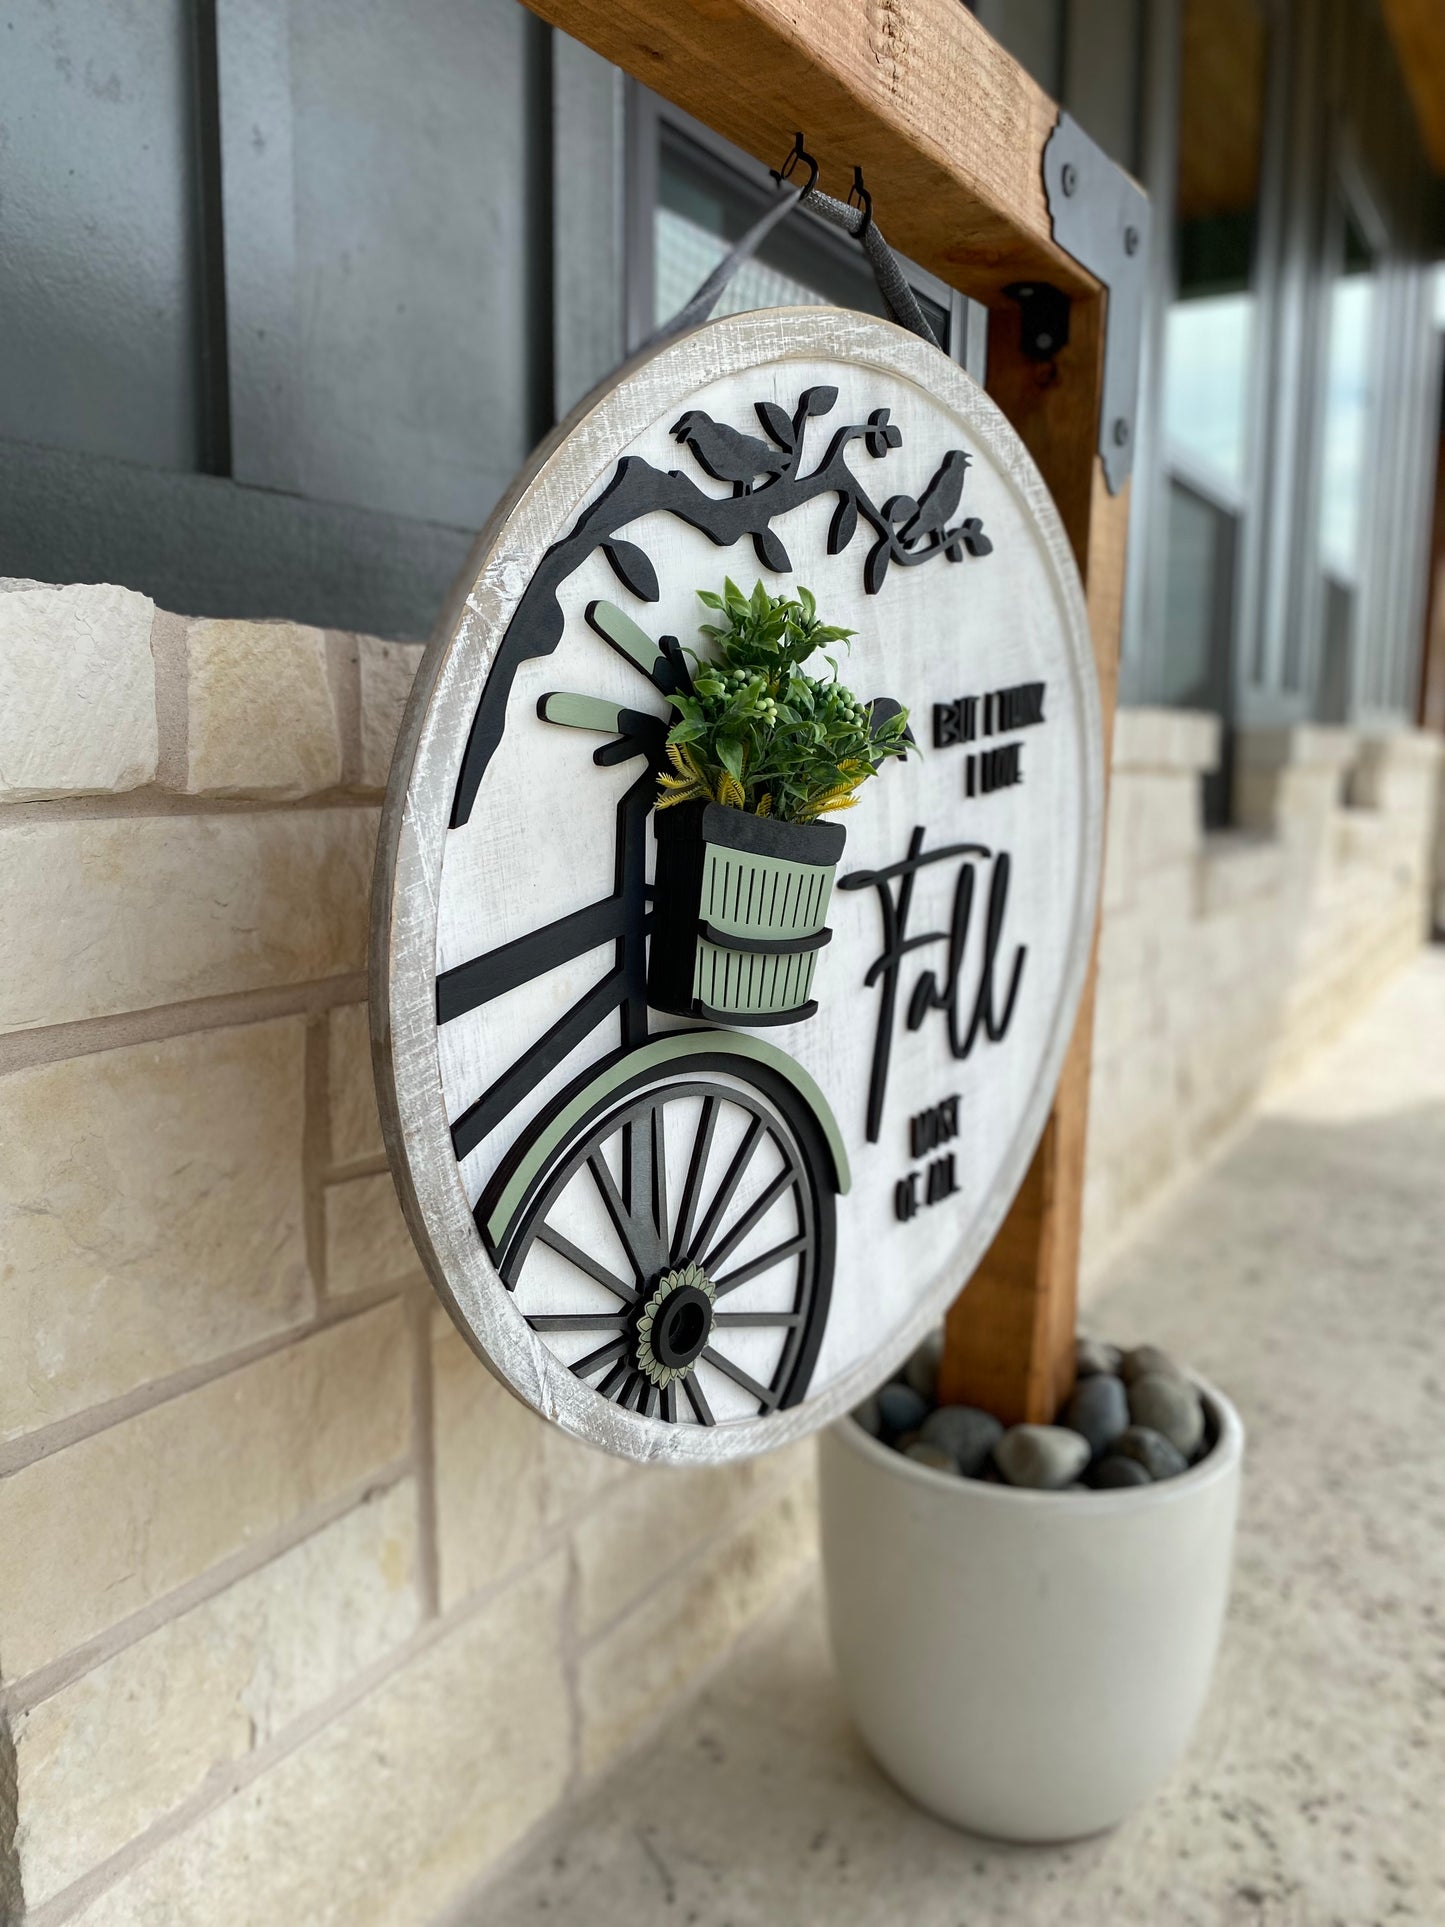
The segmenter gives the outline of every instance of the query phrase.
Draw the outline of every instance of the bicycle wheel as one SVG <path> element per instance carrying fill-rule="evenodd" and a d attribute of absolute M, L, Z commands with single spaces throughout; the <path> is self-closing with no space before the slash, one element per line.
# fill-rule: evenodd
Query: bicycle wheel
<path fill-rule="evenodd" d="M 710 1424 L 769 1413 L 803 1398 L 825 1325 L 834 1255 L 834 1202 L 820 1130 L 807 1107 L 781 1080 L 752 1071 L 699 1074 L 690 1067 L 672 1076 L 662 1074 L 603 1111 L 563 1146 L 529 1199 L 500 1270 L 529 1325 L 583 1382 L 622 1407 L 671 1422 Z"/>

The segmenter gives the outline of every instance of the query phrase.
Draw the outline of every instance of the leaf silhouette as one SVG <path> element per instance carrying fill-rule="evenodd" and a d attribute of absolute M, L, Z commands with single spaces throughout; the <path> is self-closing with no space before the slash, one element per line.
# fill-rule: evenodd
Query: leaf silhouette
<path fill-rule="evenodd" d="M 791 561 L 781 541 L 769 527 L 754 532 L 753 543 L 759 560 L 768 568 L 778 573 L 791 573 Z"/>
<path fill-rule="evenodd" d="M 603 544 L 606 559 L 623 585 L 642 600 L 651 603 L 659 601 L 660 591 L 656 572 L 645 552 L 637 545 L 615 538 Z"/>
<path fill-rule="evenodd" d="M 868 555 L 864 572 L 865 592 L 871 595 L 879 593 L 883 585 L 891 557 L 891 544 L 886 535 L 878 541 Z"/>
<path fill-rule="evenodd" d="M 763 401 L 755 404 L 755 411 L 765 430 L 781 448 L 790 451 L 796 446 L 792 421 L 786 412 L 774 402 Z"/>
<path fill-rule="evenodd" d="M 852 496 L 845 495 L 840 498 L 831 521 L 827 546 L 829 555 L 837 555 L 847 547 L 856 532 L 858 521 L 857 506 Z"/>
<path fill-rule="evenodd" d="M 836 386 L 819 385 L 806 390 L 801 398 L 802 406 L 808 416 L 821 416 L 831 411 L 838 398 L 838 390 Z"/>

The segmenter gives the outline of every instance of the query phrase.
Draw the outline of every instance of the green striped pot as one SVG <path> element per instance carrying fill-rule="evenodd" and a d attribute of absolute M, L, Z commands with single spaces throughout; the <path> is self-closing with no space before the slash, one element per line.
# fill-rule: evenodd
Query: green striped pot
<path fill-rule="evenodd" d="M 825 921 L 835 870 L 846 840 L 841 825 L 778 822 L 708 802 L 655 812 L 657 862 L 648 986 L 649 1003 L 656 1009 L 745 1026 L 798 1022 L 817 1011 L 811 992 L 818 953 L 832 938 Z"/>

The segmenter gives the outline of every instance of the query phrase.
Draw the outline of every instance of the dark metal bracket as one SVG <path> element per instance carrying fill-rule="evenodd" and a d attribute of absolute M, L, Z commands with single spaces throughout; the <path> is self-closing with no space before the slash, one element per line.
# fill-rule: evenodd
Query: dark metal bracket
<path fill-rule="evenodd" d="M 1043 153 L 1043 175 L 1054 240 L 1108 288 L 1099 449 L 1109 490 L 1116 494 L 1132 472 L 1150 231 L 1150 208 L 1147 196 L 1067 113 L 1061 113 Z M 1042 287 L 1027 283 L 1039 295 Z"/>
<path fill-rule="evenodd" d="M 1069 299 L 1058 287 L 1044 282 L 1016 282 L 1005 287 L 1004 294 L 1019 304 L 1021 312 L 1021 351 L 1027 359 L 1039 362 L 1051 362 L 1069 338 Z"/>

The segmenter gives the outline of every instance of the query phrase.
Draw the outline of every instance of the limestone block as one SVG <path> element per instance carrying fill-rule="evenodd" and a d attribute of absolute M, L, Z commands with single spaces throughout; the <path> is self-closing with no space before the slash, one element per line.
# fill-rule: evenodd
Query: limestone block
<path fill-rule="evenodd" d="M 0 1679 L 21 1678 L 239 1550 L 395 1461 L 409 1443 L 411 1368 L 403 1310 L 394 1303 L 372 1309 L 45 1457 L 0 1480 L 0 1546 L 25 1548 L 23 1559 L 8 1559 L 0 1595 Z"/>
<path fill-rule="evenodd" d="M 1287 858 L 1284 846 L 1275 838 L 1254 832 L 1233 830 L 1211 832 L 1205 837 L 1199 882 L 1199 908 L 1205 917 L 1241 903 L 1273 895 L 1283 888 Z"/>
<path fill-rule="evenodd" d="M 0 1015 L 0 1029 L 16 1029 L 357 972 L 366 966 L 370 877 L 376 822 L 374 810 L 352 809 L 0 823 Z"/>
<path fill-rule="evenodd" d="M 1196 773 L 1132 772 L 1127 779 L 1131 825 L 1129 858 L 1136 878 L 1155 870 L 1191 859 L 1199 852 L 1203 838 L 1200 788 Z"/>
<path fill-rule="evenodd" d="M 1438 796 L 1445 743 L 1437 734 L 1420 730 L 1401 730 L 1388 735 L 1367 737 L 1360 743 L 1358 757 L 1350 778 L 1350 799 L 1356 806 L 1419 818 L 1432 814 Z"/>
<path fill-rule="evenodd" d="M 629 1743 L 758 1618 L 795 1585 L 816 1556 L 816 1512 L 809 1495 L 792 1487 L 720 1542 L 712 1542 L 703 1556 L 691 1561 L 581 1654 L 578 1679 L 584 1771 L 595 1772 Z"/>
<path fill-rule="evenodd" d="M 1131 896 L 1132 872 L 1129 837 L 1131 818 L 1125 803 L 1120 803 L 1116 808 L 1115 794 L 1111 791 L 1107 806 L 1101 886 L 1101 908 L 1104 915 L 1127 904 Z"/>
<path fill-rule="evenodd" d="M 424 1269 L 408 1231 L 390 1174 L 385 1172 L 326 1186 L 324 1198 L 327 1293 L 333 1297 L 420 1277 Z"/>
<path fill-rule="evenodd" d="M 158 742 L 151 635 L 154 606 L 150 599 L 115 585 L 19 586 L 0 596 L 0 801 L 128 791 L 155 780 Z"/>
<path fill-rule="evenodd" d="M 1169 1019 L 1169 1005 L 1159 988 L 1153 973 L 1131 982 L 1121 982 L 1113 977 L 1099 979 L 1096 990 L 1094 1015 L 1093 1052 L 1095 1063 L 1109 1060 L 1127 1051 L 1146 1049 L 1166 1031 Z"/>
<path fill-rule="evenodd" d="M 335 1165 L 382 1154 L 384 1148 L 379 1120 L 371 1063 L 368 1008 L 364 1003 L 336 1007 L 329 1015 L 328 1072 L 330 1114 L 330 1158 Z"/>
<path fill-rule="evenodd" d="M 638 1476 L 613 1459 L 570 1438 L 517 1401 L 481 1364 L 441 1310 L 433 1321 L 433 1383 L 437 1532 L 442 1607 L 446 1610 L 473 1591 L 496 1582 L 538 1550 L 547 1533 L 609 1486 Z"/>
<path fill-rule="evenodd" d="M 1115 715 L 1112 762 L 1114 770 L 1150 770 L 1164 772 L 1205 772 L 1218 767 L 1221 736 L 1220 717 L 1208 711 L 1145 706 L 1121 705 Z"/>
<path fill-rule="evenodd" d="M 193 793 L 261 797 L 297 797 L 335 787 L 341 778 L 341 747 L 337 715 L 327 670 L 325 638 L 319 630 L 291 623 L 203 620 L 190 622 L 186 636 L 187 790 Z"/>
<path fill-rule="evenodd" d="M 1151 969 L 1153 955 L 1151 922 L 1143 911 L 1131 905 L 1106 912 L 1101 923 L 1097 953 L 1098 994 L 1104 994 L 1106 986 L 1112 991 L 1141 983 Z"/>
<path fill-rule="evenodd" d="M 374 1692 L 138 1866 L 74 1917 L 76 1927 L 191 1927 L 223 1921 L 232 1927 L 409 1927 L 433 1919 L 559 1799 L 569 1770 L 569 1717 L 558 1631 L 564 1565 L 560 1556 L 437 1641 Z"/>
<path fill-rule="evenodd" d="M 722 1537 L 765 1494 L 808 1479 L 813 1462 L 810 1442 L 732 1466 L 703 1469 L 658 1468 L 589 1505 L 573 1533 L 578 1577 L 577 1624 L 581 1637 L 590 1637 L 644 1594 L 670 1568 L 706 1542 Z"/>
<path fill-rule="evenodd" d="M 1237 767 L 1256 769 L 1278 769 L 1288 767 L 1312 767 L 1328 769 L 1340 777 L 1356 757 L 1359 738 L 1354 729 L 1316 724 L 1294 724 L 1268 727 L 1242 726 L 1235 731 L 1235 755 Z"/>
<path fill-rule="evenodd" d="M 357 638 L 359 658 L 361 714 L 361 783 L 369 789 L 384 790 L 388 780 L 391 760 L 405 705 L 423 653 L 418 645 L 385 641 L 363 636 Z"/>
<path fill-rule="evenodd" d="M 110 1855 L 194 1793 L 217 1766 L 244 1758 L 406 1640 L 418 1627 L 419 1603 L 415 1580 L 417 1496 L 412 1482 L 404 1480 L 69 1684 L 14 1721 L 19 1810 L 18 1847 L 24 1896 L 35 1907 Z"/>
<path fill-rule="evenodd" d="M 1131 1145 L 1138 1139 L 1153 1133 L 1159 1138 L 1161 1151 L 1171 1158 L 1175 1099 L 1175 1044 L 1169 1033 L 1161 1029 L 1103 1060 L 1100 1075 L 1092 1081 L 1089 1129 L 1089 1149 L 1110 1160 L 1122 1146 Z"/>
<path fill-rule="evenodd" d="M 304 1019 L 289 1018 L 60 1060 L 0 1077 L 0 1438 L 15 1436 L 200 1362 L 221 1357 L 308 1316 L 312 1295 L 305 1243 L 301 1155 L 304 1120 Z"/>

